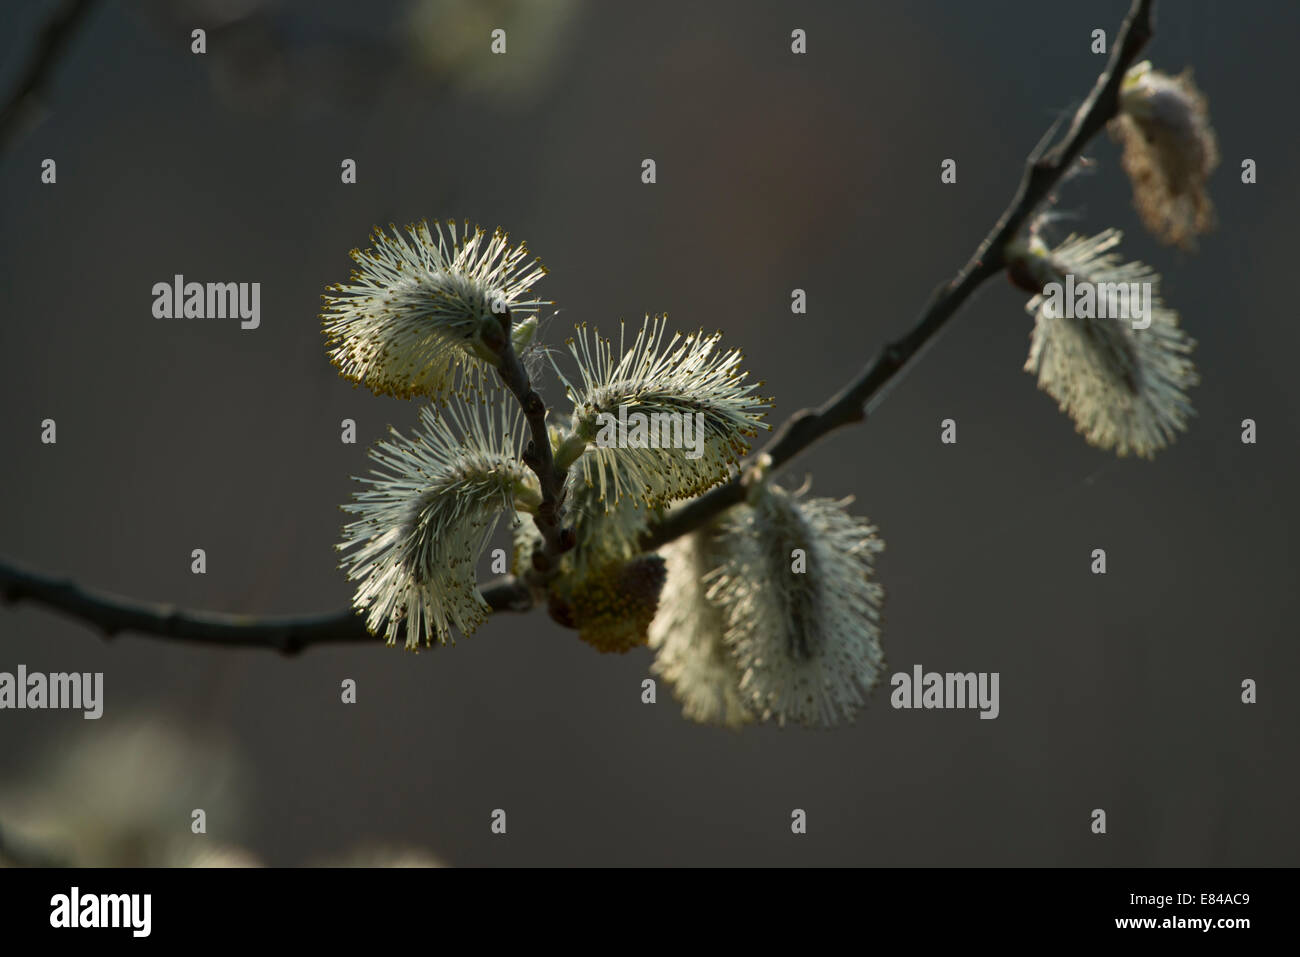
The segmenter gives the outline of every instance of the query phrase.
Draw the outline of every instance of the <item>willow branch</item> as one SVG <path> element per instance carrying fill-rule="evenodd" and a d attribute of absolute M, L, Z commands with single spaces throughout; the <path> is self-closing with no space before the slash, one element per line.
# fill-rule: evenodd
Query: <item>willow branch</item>
<path fill-rule="evenodd" d="M 94 0 L 64 0 L 48 19 L 37 40 L 36 45 L 12 92 L 0 112 L 0 150 L 4 150 L 17 135 L 24 121 L 38 102 L 78 26 L 95 5 Z"/>
<path fill-rule="evenodd" d="M 1006 248 L 1077 160 L 1088 141 L 1118 113 L 1120 88 L 1125 74 L 1152 35 L 1152 0 L 1134 0 L 1113 46 L 1110 59 L 1085 102 L 1079 107 L 1064 138 L 1051 149 L 1036 148 L 1029 157 L 1016 193 L 1008 207 L 956 276 L 935 289 L 910 332 L 884 347 L 854 380 L 816 409 L 799 410 L 777 430 L 767 445 L 735 477 L 690 503 L 677 508 L 649 528 L 639 543 L 649 552 L 709 522 L 720 513 L 744 500 L 747 490 L 760 473 L 752 466 L 769 456 L 771 469 L 778 468 L 832 430 L 865 420 L 894 382 L 914 363 L 983 282 L 1004 269 Z"/>
<path fill-rule="evenodd" d="M 529 576 L 532 583 L 541 585 L 556 566 L 555 559 L 574 545 L 574 532 L 563 525 L 566 473 L 556 467 L 549 432 L 546 423 L 547 410 L 544 402 L 532 386 L 529 375 L 512 344 L 510 312 L 501 315 L 501 336 L 484 337 L 487 344 L 498 357 L 497 376 L 519 402 L 530 430 L 531 438 L 524 452 L 523 461 L 538 477 L 542 500 L 533 517 L 543 540 L 542 545 L 533 555 L 533 575 Z"/>
<path fill-rule="evenodd" d="M 217 645 L 222 647 L 271 649 L 292 656 L 313 645 L 375 643 L 377 639 L 367 632 L 362 618 L 349 608 L 322 615 L 266 617 L 180 609 L 172 605 L 143 602 L 83 587 L 68 579 L 52 577 L 0 560 L 0 594 L 7 603 L 32 602 L 91 626 L 108 640 L 123 632 L 134 632 L 189 643 Z M 524 611 L 532 607 L 531 590 L 511 576 L 482 585 L 479 590 L 493 611 Z"/>

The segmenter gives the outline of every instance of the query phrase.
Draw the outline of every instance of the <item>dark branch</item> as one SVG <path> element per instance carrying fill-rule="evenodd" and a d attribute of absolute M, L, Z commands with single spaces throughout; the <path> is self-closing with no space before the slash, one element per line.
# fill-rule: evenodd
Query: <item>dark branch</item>
<path fill-rule="evenodd" d="M 366 631 L 363 620 L 351 608 L 319 616 L 265 617 L 186 610 L 169 605 L 142 602 L 82 587 L 69 580 L 49 577 L 0 560 L 0 595 L 9 603 L 31 601 L 95 627 L 107 640 L 123 632 L 135 632 L 184 642 L 235 647 L 271 649 L 290 656 L 314 645 L 372 643 L 380 641 Z M 533 607 L 529 590 L 523 584 L 508 576 L 481 586 L 480 591 L 494 611 L 522 611 Z"/>
<path fill-rule="evenodd" d="M 936 289 L 910 332 L 888 345 L 844 388 L 816 410 L 802 409 L 781 426 L 750 466 L 766 455 L 776 469 L 835 428 L 864 420 L 890 384 L 917 359 L 980 285 L 1005 267 L 1004 251 L 1080 155 L 1087 142 L 1117 114 L 1122 78 L 1152 35 L 1151 0 L 1135 0 L 1113 46 L 1111 58 L 1086 101 L 1079 108 L 1064 139 L 1045 153 L 1036 149 L 1029 158 L 1015 197 L 958 275 Z M 745 468 L 731 480 L 672 512 L 649 528 L 640 543 L 647 552 L 699 527 L 744 499 L 748 484 L 755 480 L 753 468 Z"/>
<path fill-rule="evenodd" d="M 556 557 L 573 547 L 573 532 L 563 526 L 566 473 L 556 468 L 546 419 L 547 411 L 544 402 L 532 386 L 529 376 L 513 346 L 511 335 L 511 315 L 508 310 L 501 316 L 501 337 L 485 337 L 487 344 L 499 357 L 498 376 L 519 402 L 529 427 L 531 438 L 523 457 L 524 463 L 537 475 L 543 499 L 533 519 L 543 539 L 543 545 L 533 556 L 535 576 L 528 576 L 540 585 L 554 569 Z"/>
<path fill-rule="evenodd" d="M 38 102 L 69 42 L 79 25 L 95 5 L 94 0 L 65 0 L 52 15 L 43 28 L 32 53 L 13 91 L 0 112 L 0 151 L 5 150 L 16 136 Z"/>

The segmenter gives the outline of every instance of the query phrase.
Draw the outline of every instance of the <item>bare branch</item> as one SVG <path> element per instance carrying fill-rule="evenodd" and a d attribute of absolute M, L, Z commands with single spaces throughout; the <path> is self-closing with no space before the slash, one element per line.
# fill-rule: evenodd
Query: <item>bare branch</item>
<path fill-rule="evenodd" d="M 94 0 L 65 0 L 53 13 L 42 30 L 35 47 L 13 91 L 0 112 L 0 151 L 4 150 L 16 136 L 36 105 L 76 29 L 95 5 Z"/>
<path fill-rule="evenodd" d="M 1080 106 L 1064 139 L 1045 153 L 1037 149 L 1030 156 L 1014 199 L 959 273 L 935 290 L 912 329 L 901 338 L 888 344 L 851 382 L 819 408 L 800 410 L 782 425 L 762 451 L 732 479 L 695 500 L 677 508 L 649 528 L 640 543 L 649 552 L 701 526 L 744 499 L 748 485 L 756 479 L 752 465 L 765 455 L 771 458 L 771 468 L 779 467 L 829 432 L 844 425 L 863 421 L 899 377 L 922 353 L 981 284 L 1004 268 L 1004 251 L 1079 156 L 1085 145 L 1118 112 L 1120 87 L 1125 74 L 1152 35 L 1151 12 L 1153 0 L 1134 0 L 1113 46 L 1111 58 L 1086 101 Z"/>
<path fill-rule="evenodd" d="M 487 344 L 499 357 L 498 376 L 519 402 L 529 426 L 531 438 L 523 457 L 524 463 L 537 475 L 542 495 L 542 501 L 534 517 L 534 521 L 543 539 L 543 546 L 533 556 L 537 584 L 543 583 L 547 574 L 554 571 L 556 557 L 574 546 L 573 532 L 563 526 L 566 473 L 556 468 L 546 421 L 547 409 L 540 396 L 533 388 L 528 374 L 514 349 L 511 336 L 511 316 L 507 310 L 501 317 L 501 337 L 484 337 Z"/>
<path fill-rule="evenodd" d="M 123 632 L 133 632 L 183 642 L 220 646 L 271 649 L 286 655 L 294 655 L 313 645 L 375 643 L 379 640 L 367 632 L 362 619 L 350 608 L 327 614 L 310 616 L 265 617 L 179 609 L 171 605 L 142 602 L 82 587 L 71 580 L 50 577 L 0 559 L 0 593 L 7 603 L 30 601 L 92 626 L 108 640 Z M 510 576 L 482 585 L 479 591 L 494 611 L 524 611 L 533 607 L 529 589 Z"/>

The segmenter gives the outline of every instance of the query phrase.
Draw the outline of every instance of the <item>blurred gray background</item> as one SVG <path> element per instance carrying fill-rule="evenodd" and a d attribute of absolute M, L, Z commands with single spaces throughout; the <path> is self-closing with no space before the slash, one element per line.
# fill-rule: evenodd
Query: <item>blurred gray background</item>
<path fill-rule="evenodd" d="M 668 3 L 493 3 L 101 4 L 75 38 L 47 93 L 48 114 L 0 157 L 3 415 L 0 419 L 0 554 L 132 597 L 221 611 L 273 614 L 335 610 L 351 598 L 333 548 L 366 448 L 392 424 L 409 430 L 417 406 L 350 387 L 326 361 L 317 315 L 324 286 L 345 279 L 373 224 L 449 216 L 508 228 L 551 268 L 539 290 L 562 310 L 543 333 L 559 343 L 574 320 L 606 325 L 664 311 L 678 327 L 720 328 L 777 400 L 772 422 L 838 388 L 964 261 L 1013 193 L 1024 157 L 1050 123 L 1085 97 L 1104 61 L 1088 50 L 1094 27 L 1114 37 L 1127 3 Z M 248 766 L 248 812 L 239 835 L 213 819 L 208 830 L 274 864 L 296 864 L 368 842 L 421 848 L 452 864 L 1291 865 L 1298 863 L 1296 736 L 1297 329 L 1294 292 L 1299 134 L 1285 105 L 1300 81 L 1294 50 L 1300 6 L 1259 1 L 1162 3 L 1149 57 L 1172 73 L 1190 64 L 1209 99 L 1224 161 L 1211 182 L 1221 225 L 1191 257 L 1143 234 L 1112 142 L 1094 141 L 1096 169 L 1061 190 L 1062 230 L 1124 228 L 1126 254 L 1155 264 L 1198 347 L 1197 419 L 1155 462 L 1120 460 L 1087 446 L 1022 368 L 1031 327 L 1021 292 L 992 281 L 866 425 L 831 436 L 788 469 L 826 496 L 850 495 L 883 532 L 888 670 L 1000 671 L 1001 713 L 893 710 L 883 686 L 854 726 L 824 733 L 761 726 L 736 734 L 687 722 L 664 684 L 654 707 L 639 701 L 650 652 L 603 657 L 542 615 L 498 617 L 469 639 L 418 656 L 381 646 L 311 650 L 297 658 L 176 645 L 128 634 L 113 642 L 32 604 L 0 609 L 0 669 L 104 671 L 106 714 L 0 711 L 0 786 L 16 785 L 69 734 L 100 733 L 142 709 L 231 741 Z M 153 319 L 151 286 L 178 273 L 199 281 L 261 281 L 262 325 Z M 10 89 L 50 4 L 6 2 L 2 86 Z M 210 27 L 207 56 L 189 53 L 192 27 Z M 507 29 L 508 55 L 489 55 L 489 29 Z M 809 315 L 790 315 L 792 288 L 808 290 Z M 942 418 L 958 420 L 958 445 L 939 444 Z M 1242 158 L 1258 161 L 1259 185 L 1239 183 Z M 357 679 L 358 704 L 339 704 L 340 680 Z M 1107 809 L 1109 834 L 1089 833 L 1091 809 Z M 791 808 L 808 811 L 808 835 L 790 834 Z M 1244 417 L 1259 421 L 1259 445 L 1239 442 Z M 940 185 L 939 163 L 958 159 L 958 184 Z M 38 442 L 44 417 L 58 420 L 58 445 Z M 1088 572 L 1095 547 L 1108 550 L 1109 575 Z M 43 158 L 58 160 L 58 185 L 38 181 Z M 342 418 L 357 419 L 358 444 L 339 443 Z M 489 833 L 492 809 L 508 811 L 508 835 Z M 789 52 L 794 27 L 808 31 L 808 55 Z M 359 183 L 340 184 L 342 159 L 358 161 Z M 189 572 L 194 547 L 207 549 L 207 576 Z M 642 158 L 657 160 L 658 184 L 640 183 Z M 1246 677 L 1259 681 L 1259 704 L 1240 703 Z"/>

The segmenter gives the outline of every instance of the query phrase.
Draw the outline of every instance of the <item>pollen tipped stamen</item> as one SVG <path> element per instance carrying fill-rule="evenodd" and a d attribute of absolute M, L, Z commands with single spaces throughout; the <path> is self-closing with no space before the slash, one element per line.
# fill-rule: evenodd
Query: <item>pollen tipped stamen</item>
<path fill-rule="evenodd" d="M 393 226 L 391 236 L 377 229 L 372 236 L 373 248 L 351 252 L 356 265 L 349 284 L 329 286 L 321 318 L 331 360 L 345 378 L 383 394 L 401 397 L 424 396 L 441 401 L 453 392 L 479 390 L 496 358 L 482 341 L 482 318 L 497 315 L 504 309 L 520 314 L 533 314 L 548 302 L 528 297 L 531 288 L 546 272 L 537 260 L 528 261 L 526 246 L 509 247 L 507 236 L 498 230 L 489 237 L 483 229 L 423 223 L 407 226 L 405 237 Z"/>
<path fill-rule="evenodd" d="M 468 635 L 486 619 L 489 609 L 476 587 L 475 565 L 502 514 L 518 522 L 514 502 L 521 489 L 526 499 L 536 495 L 535 479 L 519 459 L 521 419 L 502 394 L 493 394 L 482 404 L 452 403 L 439 413 L 428 407 L 421 411 L 421 429 L 409 440 L 395 432 L 370 452 L 379 469 L 360 481 L 364 487 L 343 510 L 359 517 L 345 527 L 341 550 L 356 550 L 342 563 L 350 579 L 358 583 L 353 606 L 366 614 L 367 629 L 394 644 L 404 632 L 406 648 L 451 640 L 452 628 Z"/>

